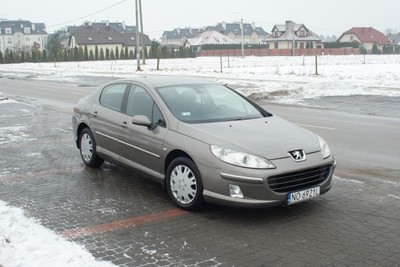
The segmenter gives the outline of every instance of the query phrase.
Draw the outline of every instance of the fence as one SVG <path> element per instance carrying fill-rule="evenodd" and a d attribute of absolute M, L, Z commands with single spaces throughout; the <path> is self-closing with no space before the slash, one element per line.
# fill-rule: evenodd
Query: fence
<path fill-rule="evenodd" d="M 299 56 L 300 55 L 308 56 L 317 54 L 320 55 L 360 55 L 360 48 L 333 48 L 315 49 L 307 48 L 305 49 L 295 49 L 295 55 Z M 294 53 L 292 49 L 279 49 L 257 48 L 244 48 L 244 56 L 290 56 Z M 222 49 L 220 50 L 202 50 L 196 53 L 196 56 L 241 56 L 242 54 L 241 49 Z"/>

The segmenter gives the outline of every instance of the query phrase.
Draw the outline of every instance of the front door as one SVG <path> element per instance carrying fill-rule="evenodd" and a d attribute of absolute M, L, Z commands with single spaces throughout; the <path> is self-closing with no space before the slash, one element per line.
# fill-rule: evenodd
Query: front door
<path fill-rule="evenodd" d="M 151 174 L 156 177 L 161 178 L 164 172 L 161 160 L 162 157 L 163 143 L 167 130 L 165 126 L 165 121 L 159 109 L 150 95 L 145 88 L 136 85 L 132 85 L 128 97 L 126 107 L 126 112 L 122 116 L 121 124 L 123 126 L 120 132 L 120 138 L 122 146 L 120 153 L 120 160 L 133 167 Z M 157 127 L 152 130 L 145 126 L 132 124 L 132 117 L 136 115 L 146 115 L 151 122 L 157 123 Z"/>

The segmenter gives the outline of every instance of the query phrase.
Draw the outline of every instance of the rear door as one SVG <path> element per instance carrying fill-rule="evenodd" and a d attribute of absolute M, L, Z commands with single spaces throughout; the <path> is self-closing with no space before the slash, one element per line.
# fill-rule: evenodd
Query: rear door
<path fill-rule="evenodd" d="M 91 123 L 97 142 L 98 151 L 106 154 L 116 159 L 119 159 L 118 153 L 120 149 L 119 134 L 121 128 L 120 124 L 125 95 L 128 93 L 128 83 L 116 83 L 104 87 L 100 95 L 99 104 L 93 106 L 91 112 Z"/>

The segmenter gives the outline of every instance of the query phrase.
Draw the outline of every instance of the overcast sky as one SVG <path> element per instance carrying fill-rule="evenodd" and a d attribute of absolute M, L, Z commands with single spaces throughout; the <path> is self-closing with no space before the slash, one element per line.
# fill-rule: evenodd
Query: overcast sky
<path fill-rule="evenodd" d="M 291 20 L 297 23 L 302 23 L 311 30 L 318 34 L 339 36 L 345 31 L 353 27 L 373 27 L 385 33 L 388 28 L 400 32 L 400 22 L 399 18 L 400 0 L 338 0 L 334 1 L 316 0 L 288 0 L 284 1 L 260 0 L 201 0 L 197 1 L 179 0 L 142 0 L 143 9 L 144 31 L 152 39 L 159 39 L 165 30 L 172 30 L 178 27 L 188 27 L 197 28 L 214 25 L 220 22 L 239 22 L 242 17 L 245 22 L 252 22 L 270 32 L 274 24 L 284 24 L 286 20 Z M 46 24 L 47 31 L 51 33 L 63 27 L 71 25 L 80 25 L 85 21 L 97 21 L 108 20 L 112 22 L 120 22 L 125 21 L 127 25 L 135 25 L 135 0 L 68 0 L 64 1 L 50 0 L 29 0 L 9 1 L 3 0 L 0 9 L 0 19 L 6 19 L 10 20 L 23 19 L 33 22 L 42 22 Z"/>

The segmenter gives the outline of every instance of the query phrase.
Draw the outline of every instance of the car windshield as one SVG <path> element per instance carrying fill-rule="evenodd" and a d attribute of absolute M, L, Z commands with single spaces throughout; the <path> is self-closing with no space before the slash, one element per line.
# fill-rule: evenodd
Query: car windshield
<path fill-rule="evenodd" d="M 198 84 L 186 85 L 180 85 L 156 88 L 157 90 L 174 116 L 181 121 L 189 123 L 197 123 L 221 121 L 239 120 L 260 118 L 269 115 L 265 112 L 234 91 L 222 85 L 214 84 Z"/>

